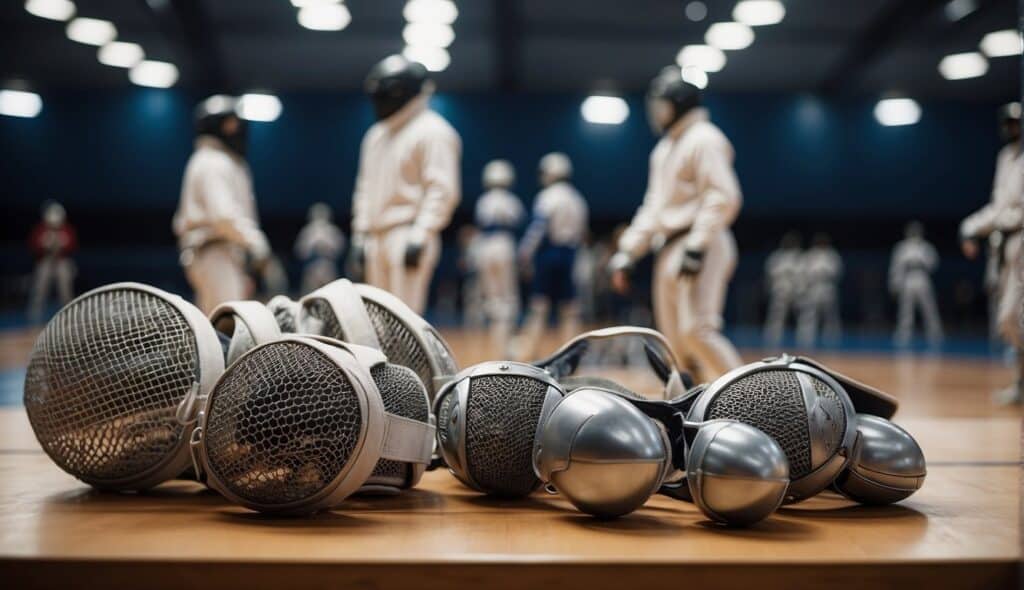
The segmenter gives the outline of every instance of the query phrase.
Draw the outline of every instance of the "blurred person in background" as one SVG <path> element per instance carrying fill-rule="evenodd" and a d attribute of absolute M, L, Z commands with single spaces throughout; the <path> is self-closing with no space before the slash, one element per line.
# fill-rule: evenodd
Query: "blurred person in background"
<path fill-rule="evenodd" d="M 811 247 L 801 257 L 801 291 L 800 310 L 797 329 L 797 339 L 800 346 L 810 347 L 816 344 L 820 330 L 825 341 L 836 342 L 840 338 L 841 330 L 839 283 L 843 274 L 843 263 L 840 255 L 832 245 L 830 236 L 819 232 L 813 238 Z"/>
<path fill-rule="evenodd" d="M 727 289 L 736 266 L 737 248 L 730 227 L 738 215 L 742 202 L 740 186 L 733 167 L 734 149 L 722 131 L 709 120 L 708 111 L 703 107 L 701 90 L 683 78 L 682 71 L 677 65 L 663 68 L 651 82 L 647 97 L 648 117 L 653 129 L 661 138 L 651 153 L 648 186 L 641 206 L 618 241 L 618 251 L 610 262 L 613 287 L 622 294 L 630 289 L 629 276 L 638 260 L 652 252 L 656 253 L 653 284 L 654 317 L 657 328 L 667 336 L 680 359 L 688 359 L 698 366 L 701 379 L 709 381 L 740 365 L 742 361 L 732 343 L 721 333 Z"/>
<path fill-rule="evenodd" d="M 338 269 L 337 262 L 345 248 L 345 235 L 333 222 L 333 212 L 328 204 L 318 202 L 309 207 L 307 224 L 301 229 L 297 237 L 294 248 L 297 257 L 304 262 L 304 267 L 301 286 L 304 295 L 338 278 Z"/>
<path fill-rule="evenodd" d="M 463 326 L 472 330 L 479 330 L 485 328 L 487 321 L 487 316 L 483 292 L 481 285 L 480 266 L 480 231 L 474 225 L 468 224 L 459 228 L 456 238 L 458 249 L 458 257 L 457 264 L 460 282 L 459 292 L 462 300 L 462 312 Z"/>
<path fill-rule="evenodd" d="M 37 322 L 41 319 L 50 290 L 54 286 L 62 306 L 73 299 L 73 283 L 76 271 L 74 263 L 69 256 L 77 249 L 77 236 L 74 228 L 67 220 L 65 208 L 57 202 L 49 201 L 42 207 L 42 219 L 33 229 L 29 238 L 29 246 L 36 261 L 30 289 L 28 313 L 31 322 Z"/>
<path fill-rule="evenodd" d="M 800 293 L 802 249 L 801 238 L 797 232 L 789 232 L 783 236 L 777 249 L 767 257 L 764 271 L 769 297 L 769 303 L 764 328 L 764 340 L 771 345 L 777 345 L 781 343 L 787 319 L 791 312 L 795 317 Z"/>
<path fill-rule="evenodd" d="M 246 160 L 249 125 L 238 114 L 238 98 L 216 95 L 202 102 L 196 109 L 196 134 L 195 149 L 186 166 L 179 204 L 172 223 L 180 251 L 180 262 L 195 293 L 198 306 L 206 313 L 210 313 L 217 305 L 225 301 L 246 299 L 252 296 L 255 285 L 248 272 L 250 267 L 260 274 L 271 256 L 268 240 L 260 228 L 250 169 Z"/>
<path fill-rule="evenodd" d="M 516 356 L 521 359 L 531 359 L 535 357 L 552 309 L 558 308 L 560 342 L 565 342 L 580 331 L 580 311 L 573 278 L 573 271 L 578 250 L 588 232 L 589 208 L 584 198 L 570 182 L 573 172 L 571 160 L 565 153 L 553 152 L 544 156 L 539 162 L 539 173 L 542 189 L 535 199 L 531 222 L 520 244 L 518 256 L 521 266 L 532 274 L 532 279 L 529 309 L 522 331 L 515 345 Z"/>
<path fill-rule="evenodd" d="M 1018 265 L 1022 253 L 1021 242 L 1024 225 L 1024 156 L 1021 143 L 1021 104 L 1017 102 L 1002 106 L 998 113 L 999 130 L 1005 144 L 998 154 L 990 202 L 963 220 L 960 227 L 961 248 L 967 259 L 976 259 L 980 249 L 979 241 L 1000 232 L 994 265 L 998 270 L 996 316 L 996 325 L 1003 340 L 1017 353 L 1017 374 L 1014 384 L 995 394 L 995 400 L 1001 404 L 1021 403 L 1024 386 L 1024 339 L 1021 334 L 1020 317 L 1024 296 Z"/>
<path fill-rule="evenodd" d="M 353 201 L 352 244 L 351 255 L 358 261 L 355 266 L 364 270 L 366 282 L 395 294 L 418 313 L 423 313 L 432 276 L 441 254 L 441 232 L 449 223 L 460 198 L 461 138 L 448 122 L 427 105 L 435 87 L 424 65 L 393 54 L 376 64 L 368 74 L 365 84 L 377 121 L 365 134 L 360 149 L 360 159 Z"/>
<path fill-rule="evenodd" d="M 924 226 L 916 221 L 907 225 L 904 239 L 895 246 L 891 259 L 889 271 L 889 290 L 898 300 L 898 322 L 894 337 L 895 344 L 906 347 L 912 337 L 915 312 L 919 310 L 923 321 L 926 337 L 930 343 L 936 344 L 942 341 L 942 326 L 935 298 L 931 277 L 939 263 L 937 251 L 924 237 Z"/>
<path fill-rule="evenodd" d="M 525 212 L 519 197 L 510 191 L 515 179 L 514 169 L 506 160 L 495 160 L 488 163 L 483 169 L 483 184 L 486 190 L 477 202 L 475 210 L 475 221 L 479 233 L 476 239 L 474 260 L 484 308 L 490 323 L 490 332 L 493 343 L 492 351 L 506 358 L 510 354 L 509 343 L 519 312 L 519 295 L 518 274 L 516 270 L 516 243 L 517 233 L 524 220 Z"/>

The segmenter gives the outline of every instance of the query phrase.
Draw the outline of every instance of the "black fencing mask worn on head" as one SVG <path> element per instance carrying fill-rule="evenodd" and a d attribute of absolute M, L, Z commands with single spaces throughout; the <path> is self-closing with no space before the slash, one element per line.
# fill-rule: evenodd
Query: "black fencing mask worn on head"
<path fill-rule="evenodd" d="M 677 121 L 694 108 L 701 104 L 702 92 L 698 87 L 684 80 L 682 74 L 682 69 L 677 66 L 667 66 L 651 81 L 646 99 L 649 122 L 656 133 L 663 134 Z"/>
<path fill-rule="evenodd" d="M 421 93 L 425 83 L 428 79 L 427 70 L 422 64 L 412 61 L 400 55 L 391 55 L 377 63 L 370 71 L 365 81 L 364 88 L 373 105 L 377 120 L 383 120 L 394 114 Z"/>
<path fill-rule="evenodd" d="M 248 136 L 248 123 L 240 117 L 238 110 L 239 104 L 239 98 L 222 95 L 216 95 L 210 97 L 199 104 L 195 110 L 196 130 L 196 137 L 206 135 L 216 137 L 235 153 L 244 158 L 247 152 Z"/>

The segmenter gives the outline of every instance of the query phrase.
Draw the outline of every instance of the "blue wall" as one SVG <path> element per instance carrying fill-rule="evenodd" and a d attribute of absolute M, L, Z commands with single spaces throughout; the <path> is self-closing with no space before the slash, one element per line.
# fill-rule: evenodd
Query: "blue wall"
<path fill-rule="evenodd" d="M 995 104 L 925 102 L 920 124 L 886 129 L 874 122 L 871 99 L 830 99 L 793 95 L 710 95 L 711 115 L 733 141 L 746 202 L 736 230 L 744 257 L 736 280 L 757 286 L 761 256 L 787 228 L 831 231 L 840 247 L 864 259 L 869 271 L 884 270 L 888 250 L 908 218 L 923 218 L 942 251 L 953 252 L 958 219 L 987 200 L 997 146 Z M 176 266 L 170 224 L 192 140 L 192 108 L 198 98 L 183 91 L 134 89 L 124 91 L 44 94 L 44 111 L 35 119 L 0 118 L 0 189 L 6 214 L 0 218 L 0 276 L 24 275 L 32 264 L 22 244 L 44 198 L 64 201 L 82 240 L 80 289 L 109 280 L 131 278 L 184 288 Z M 575 161 L 578 188 L 590 199 L 596 229 L 602 233 L 630 217 L 646 187 L 647 155 L 655 142 L 644 117 L 642 96 L 630 97 L 631 115 L 623 126 L 588 125 L 579 115 L 580 95 L 440 95 L 432 101 L 463 135 L 464 200 L 455 223 L 466 221 L 480 187 L 479 172 L 489 158 L 510 158 L 519 173 L 518 191 L 529 201 L 536 190 L 536 162 L 546 151 L 565 150 Z M 362 95 L 301 94 L 281 96 L 285 110 L 277 122 L 253 124 L 251 158 L 262 219 L 277 250 L 287 251 L 309 204 L 320 199 L 334 204 L 346 225 L 361 135 L 372 122 L 371 110 Z M 957 281 L 977 279 L 977 266 L 953 262 L 944 265 L 946 292 Z M 449 248 L 441 276 L 455 273 Z"/>

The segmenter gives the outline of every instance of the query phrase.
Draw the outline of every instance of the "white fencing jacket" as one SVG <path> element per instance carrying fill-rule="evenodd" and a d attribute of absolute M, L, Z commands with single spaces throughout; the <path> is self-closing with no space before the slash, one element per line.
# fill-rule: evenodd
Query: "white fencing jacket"
<path fill-rule="evenodd" d="M 456 131 L 441 116 L 427 107 L 428 95 L 424 94 L 414 99 L 389 118 L 376 123 L 366 132 L 361 145 L 359 167 L 353 199 L 353 232 L 356 237 L 383 232 L 401 226 L 411 226 L 413 231 L 409 239 L 422 242 L 439 233 L 447 226 L 460 200 L 460 174 L 461 140 Z"/>
<path fill-rule="evenodd" d="M 657 144 L 651 154 L 648 187 L 641 206 L 619 241 L 618 248 L 633 260 L 643 257 L 656 245 L 682 231 L 687 231 L 686 249 L 703 250 L 715 233 L 729 227 L 738 215 L 742 202 L 741 190 L 733 168 L 734 152 L 732 145 L 719 128 L 710 122 L 706 108 L 695 108 L 673 125 Z"/>
<path fill-rule="evenodd" d="M 963 220 L 960 227 L 960 233 L 963 238 L 978 238 L 986 236 L 994 231 L 1013 232 L 1024 227 L 1024 154 L 1019 141 L 1005 146 L 998 155 L 991 199 L 989 203 Z"/>

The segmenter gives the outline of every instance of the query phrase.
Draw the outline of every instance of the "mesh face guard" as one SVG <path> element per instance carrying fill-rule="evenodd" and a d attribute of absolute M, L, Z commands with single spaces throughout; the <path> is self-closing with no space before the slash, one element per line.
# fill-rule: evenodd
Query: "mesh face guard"
<path fill-rule="evenodd" d="M 304 514 L 334 507 L 360 488 L 372 490 L 388 487 L 396 477 L 403 477 L 403 485 L 412 485 L 430 459 L 435 429 L 430 423 L 391 413 L 374 377 L 399 401 L 391 406 L 412 414 L 417 408 L 409 385 L 411 375 L 399 368 L 389 367 L 380 351 L 323 338 L 290 336 L 257 347 L 240 357 L 220 378 L 210 395 L 191 442 L 198 469 L 205 473 L 210 486 L 232 501 L 252 509 L 267 512 Z M 382 465 L 388 462 L 417 465 L 398 476 Z M 425 402 L 425 392 L 417 392 Z"/>
<path fill-rule="evenodd" d="M 797 502 L 821 492 L 835 479 L 852 455 L 857 438 L 855 409 L 845 389 L 833 376 L 818 366 L 785 355 L 778 358 L 754 363 L 735 369 L 711 383 L 695 401 L 688 415 L 688 420 L 700 422 L 717 419 L 732 419 L 749 424 L 765 432 L 781 446 L 788 460 L 791 481 L 786 498 L 787 503 Z"/>
<path fill-rule="evenodd" d="M 434 328 L 399 299 L 386 291 L 364 284 L 357 284 L 353 286 L 361 297 L 382 351 L 390 362 L 410 368 L 417 374 L 426 387 L 431 400 L 435 399 L 438 391 L 459 369 L 448 345 Z"/>
<path fill-rule="evenodd" d="M 229 366 L 243 354 L 257 345 L 270 342 L 280 338 L 281 332 L 273 312 L 258 301 L 232 301 L 221 304 L 211 312 L 210 322 L 218 332 L 228 338 L 229 342 L 225 355 L 225 364 Z"/>
<path fill-rule="evenodd" d="M 565 395 L 560 385 L 544 370 L 527 364 L 508 362 L 490 362 L 474 366 L 460 373 L 438 393 L 434 406 L 438 421 L 438 447 L 451 472 L 468 487 L 487 494 L 510 497 L 526 495 L 535 490 L 540 483 L 533 469 L 532 454 L 536 435 L 557 401 Z"/>
<path fill-rule="evenodd" d="M 97 488 L 117 490 L 142 490 L 181 475 L 189 467 L 188 446 L 194 405 L 182 403 L 187 399 L 203 399 L 225 367 L 223 353 L 215 331 L 200 311 L 182 298 L 139 283 L 117 283 L 87 292 L 64 307 L 48 324 L 35 342 L 26 375 L 23 400 L 34 432 L 46 453 L 66 472 Z"/>
<path fill-rule="evenodd" d="M 269 300 L 266 305 L 274 316 L 281 333 L 294 333 L 298 332 L 298 326 L 300 311 L 300 307 L 299 303 L 284 295 L 277 295 Z"/>
<path fill-rule="evenodd" d="M 300 308 L 298 325 L 301 332 L 320 335 L 350 343 L 377 349 L 382 349 L 362 299 L 352 283 L 346 279 L 339 279 L 304 296 L 299 302 Z"/>
<path fill-rule="evenodd" d="M 680 371 L 678 363 L 667 341 L 661 333 L 651 329 L 629 326 L 621 326 L 596 330 L 581 334 L 566 343 L 548 358 L 534 362 L 535 366 L 545 369 L 569 390 L 582 386 L 595 386 L 615 389 L 635 395 L 633 391 L 655 392 L 654 397 L 665 399 L 675 399 L 685 394 L 687 377 Z M 626 391 L 617 382 L 624 377 L 634 379 L 643 375 L 646 387 L 635 387 Z"/>

